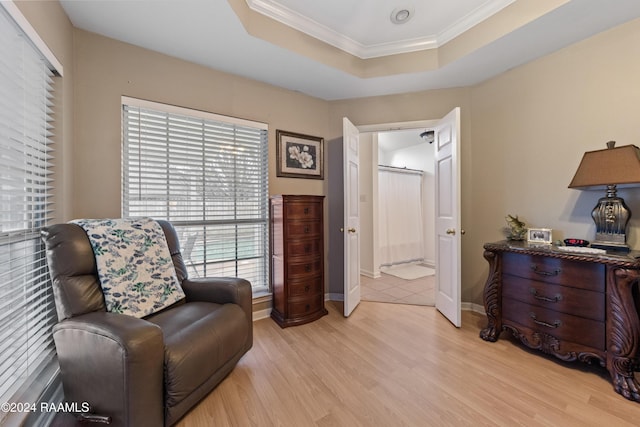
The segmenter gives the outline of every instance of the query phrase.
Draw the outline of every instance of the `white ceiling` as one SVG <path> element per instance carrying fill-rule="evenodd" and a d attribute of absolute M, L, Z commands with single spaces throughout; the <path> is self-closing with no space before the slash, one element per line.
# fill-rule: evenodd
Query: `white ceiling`
<path fill-rule="evenodd" d="M 627 21 L 640 17 L 640 0 L 573 0 L 525 26 L 443 67 L 429 71 L 370 78 L 361 78 L 249 35 L 226 0 L 61 0 L 62 5 L 75 27 L 202 65 L 328 100 L 411 92 L 422 90 L 472 85 L 524 63 Z M 269 7 L 280 21 L 292 26 L 302 25 L 306 32 L 321 31 L 313 35 L 333 44 L 342 44 L 344 49 L 357 47 L 356 56 L 367 57 L 390 53 L 379 48 L 395 50 L 439 46 L 509 4 L 510 0 L 321 0 L 246 0 L 253 9 Z M 401 26 L 391 24 L 389 17 L 395 7 L 411 7 L 414 13 L 410 20 Z"/>
<path fill-rule="evenodd" d="M 286 0 L 245 0 L 250 8 L 287 25 L 361 58 L 370 58 L 430 48 L 437 48 L 481 22 L 515 1 L 516 0 L 443 0 L 413 1 L 409 0 L 378 2 L 374 5 L 370 0 L 326 0 L 322 1 Z M 401 10 L 410 12 L 409 18 L 402 24 L 393 24 L 390 16 Z"/>
<path fill-rule="evenodd" d="M 401 130 L 386 132 L 378 132 L 378 149 L 384 152 L 390 152 L 396 150 L 403 149 L 422 144 L 428 144 L 419 135 L 426 129 L 422 128 L 417 129 Z"/>

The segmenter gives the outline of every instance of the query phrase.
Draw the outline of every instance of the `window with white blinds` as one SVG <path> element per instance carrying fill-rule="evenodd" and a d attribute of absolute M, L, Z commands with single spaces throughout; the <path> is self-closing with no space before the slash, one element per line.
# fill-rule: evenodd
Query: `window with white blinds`
<path fill-rule="evenodd" d="M 147 216 L 171 221 L 178 231 L 183 257 L 192 277 L 229 276 L 245 278 L 252 283 L 254 294 L 268 290 L 268 163 L 267 125 L 254 122 L 130 98 L 123 97 L 123 216 Z"/>
<path fill-rule="evenodd" d="M 16 22 L 12 3 L 4 3 L 0 10 L 0 402 L 35 402 L 55 370 L 55 351 L 50 329 L 57 319 L 43 245 L 40 238 L 40 229 L 47 224 L 53 213 L 51 178 L 51 135 L 53 127 L 53 94 L 54 74 L 51 64 Z M 11 414 L 0 411 L 0 426 Z M 49 377 L 43 378 L 45 371 Z"/>

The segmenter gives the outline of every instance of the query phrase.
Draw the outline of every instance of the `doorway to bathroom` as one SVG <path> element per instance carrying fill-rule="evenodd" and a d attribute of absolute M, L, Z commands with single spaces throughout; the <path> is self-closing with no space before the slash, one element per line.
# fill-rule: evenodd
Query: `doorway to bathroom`
<path fill-rule="evenodd" d="M 361 236 L 361 300 L 433 306 L 435 302 L 435 220 L 434 199 L 435 195 L 433 132 L 423 128 L 361 134 L 360 148 L 361 160 L 360 186 L 362 210 L 361 229 L 369 229 L 368 238 Z"/>

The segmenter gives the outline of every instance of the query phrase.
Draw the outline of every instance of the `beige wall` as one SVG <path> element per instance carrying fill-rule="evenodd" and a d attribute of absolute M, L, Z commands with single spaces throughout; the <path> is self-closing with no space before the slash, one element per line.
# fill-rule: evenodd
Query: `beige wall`
<path fill-rule="evenodd" d="M 120 215 L 120 95 L 126 95 L 269 123 L 270 142 L 270 193 L 326 194 L 327 181 L 275 178 L 275 129 L 282 129 L 325 137 L 326 141 L 341 137 L 343 115 L 358 125 L 433 119 L 442 117 L 454 107 L 461 107 L 462 221 L 467 233 L 463 240 L 463 301 L 479 303 L 488 268 L 482 256 L 482 243 L 501 239 L 505 213 L 519 214 L 530 226 L 554 228 L 554 238 L 575 237 L 593 239 L 594 229 L 589 213 L 602 193 L 566 189 L 583 151 L 602 148 L 607 140 L 616 139 L 619 145 L 639 144 L 640 90 L 640 20 L 636 20 L 518 68 L 476 86 L 379 97 L 328 102 L 209 69 L 78 30 L 73 30 L 57 2 L 20 2 L 20 8 L 66 68 L 62 92 L 63 124 L 56 137 L 59 219 Z M 621 191 L 635 215 L 629 231 L 631 246 L 640 248 L 640 190 Z"/>
<path fill-rule="evenodd" d="M 328 104 L 324 101 L 287 90 L 213 70 L 77 29 L 74 35 L 76 60 L 75 99 L 77 107 L 75 118 L 73 212 L 74 217 L 104 217 L 121 215 L 121 173 L 120 156 L 121 148 L 121 115 L 120 104 L 122 95 L 139 98 L 263 122 L 269 124 L 269 180 L 270 194 L 288 193 L 323 194 L 322 181 L 277 178 L 275 171 L 275 130 L 279 129 L 319 136 L 326 134 L 328 115 Z"/>
<path fill-rule="evenodd" d="M 487 270 L 481 258 L 483 242 L 497 239 L 506 213 L 517 214 L 530 226 L 552 228 L 554 240 L 575 237 L 593 240 L 596 231 L 590 214 L 599 197 L 605 196 L 604 191 L 580 191 L 567 188 L 585 151 L 605 148 L 605 141 L 615 140 L 621 145 L 631 144 L 640 145 L 640 83 L 640 20 L 636 20 L 501 75 L 472 89 L 472 125 L 471 156 L 473 160 L 470 185 L 465 192 L 470 198 L 470 211 L 465 253 L 473 257 L 465 272 L 466 298 L 479 301 Z M 629 232 L 631 246 L 640 250 L 640 189 L 619 192 L 636 215 L 631 221 Z"/>

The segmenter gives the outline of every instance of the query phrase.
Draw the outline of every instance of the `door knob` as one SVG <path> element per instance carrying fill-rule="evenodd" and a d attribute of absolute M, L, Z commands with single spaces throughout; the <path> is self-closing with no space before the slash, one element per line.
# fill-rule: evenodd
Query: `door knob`
<path fill-rule="evenodd" d="M 356 229 L 354 228 L 349 228 L 348 231 L 350 233 L 355 233 L 356 231 Z"/>
<path fill-rule="evenodd" d="M 465 235 L 466 233 L 467 232 L 463 229 L 461 229 L 461 235 Z"/>
<path fill-rule="evenodd" d="M 446 234 L 453 235 L 457 234 L 456 233 L 455 229 L 447 229 L 446 232 Z"/>

